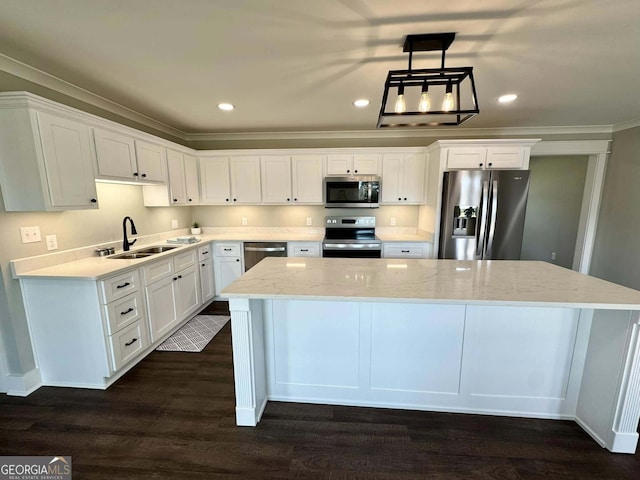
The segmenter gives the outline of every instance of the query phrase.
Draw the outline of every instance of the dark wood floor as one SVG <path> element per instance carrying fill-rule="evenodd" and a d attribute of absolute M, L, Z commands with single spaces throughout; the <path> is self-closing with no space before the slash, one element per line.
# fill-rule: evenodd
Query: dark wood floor
<path fill-rule="evenodd" d="M 73 455 L 73 479 L 221 479 L 225 478 L 376 479 L 535 479 L 640 479 L 640 455 L 612 454 L 601 448 L 573 422 L 303 404 L 269 403 L 258 428 L 236 428 L 234 421 L 234 394 L 230 328 L 229 323 L 201 353 L 153 352 L 107 391 L 45 387 L 26 398 L 0 396 L 0 455 Z"/>

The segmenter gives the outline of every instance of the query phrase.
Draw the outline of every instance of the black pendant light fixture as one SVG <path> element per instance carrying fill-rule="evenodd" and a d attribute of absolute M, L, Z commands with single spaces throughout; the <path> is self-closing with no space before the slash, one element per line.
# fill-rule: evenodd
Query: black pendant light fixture
<path fill-rule="evenodd" d="M 404 127 L 455 126 L 460 125 L 479 113 L 476 90 L 473 75 L 473 67 L 445 68 L 445 53 L 455 38 L 455 33 L 428 34 L 407 35 L 402 51 L 409 53 L 408 70 L 390 70 L 387 76 L 377 128 Z M 441 67 L 429 69 L 412 69 L 412 52 L 437 51 L 441 50 Z"/>

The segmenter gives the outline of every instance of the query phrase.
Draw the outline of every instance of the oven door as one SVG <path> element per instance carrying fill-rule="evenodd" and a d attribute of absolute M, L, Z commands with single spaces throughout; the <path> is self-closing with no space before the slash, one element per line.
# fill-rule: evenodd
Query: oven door
<path fill-rule="evenodd" d="M 325 242 L 323 245 L 323 257 L 334 258 L 381 258 L 381 243 L 339 243 L 335 242 L 329 243 Z"/>
<path fill-rule="evenodd" d="M 380 183 L 379 177 L 363 176 L 365 177 L 325 177 L 325 208 L 379 208 Z"/>

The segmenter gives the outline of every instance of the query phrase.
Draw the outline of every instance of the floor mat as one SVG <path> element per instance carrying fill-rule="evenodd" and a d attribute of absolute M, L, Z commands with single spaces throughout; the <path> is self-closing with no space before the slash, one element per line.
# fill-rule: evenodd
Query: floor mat
<path fill-rule="evenodd" d="M 230 319 L 230 316 L 208 315 L 197 315 L 157 347 L 157 350 L 166 351 L 178 351 L 199 352 L 205 347 Z"/>

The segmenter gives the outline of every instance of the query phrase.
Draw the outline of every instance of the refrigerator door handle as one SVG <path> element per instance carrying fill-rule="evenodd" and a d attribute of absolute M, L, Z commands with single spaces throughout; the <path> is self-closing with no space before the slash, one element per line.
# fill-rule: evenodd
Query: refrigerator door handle
<path fill-rule="evenodd" d="M 493 179 L 492 186 L 490 220 L 488 232 L 486 250 L 485 248 L 484 256 L 486 256 L 487 252 L 491 252 L 493 246 L 493 242 L 495 233 L 496 220 L 497 214 L 498 190 L 498 181 Z"/>
<path fill-rule="evenodd" d="M 482 198 L 480 207 L 481 211 L 477 213 L 480 220 L 480 226 L 476 234 L 476 256 L 480 257 L 482 258 L 485 248 L 486 217 L 487 218 L 488 209 L 489 181 L 483 181 Z"/>

